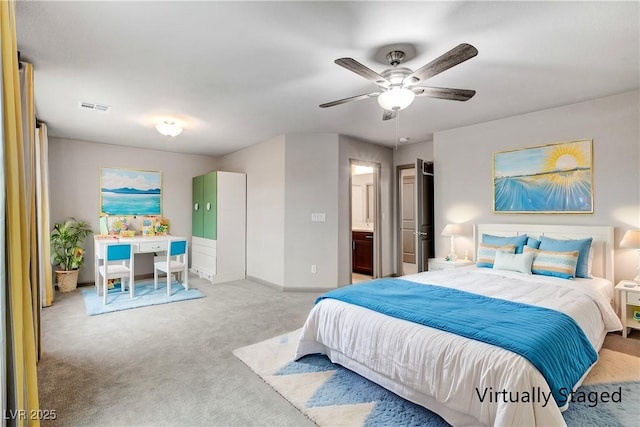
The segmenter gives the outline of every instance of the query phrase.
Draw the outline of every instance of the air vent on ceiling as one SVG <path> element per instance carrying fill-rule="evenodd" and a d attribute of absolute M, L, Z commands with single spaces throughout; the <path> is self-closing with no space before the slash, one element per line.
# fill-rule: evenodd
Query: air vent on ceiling
<path fill-rule="evenodd" d="M 93 110 L 103 112 L 109 112 L 111 108 L 112 107 L 107 105 L 101 104 L 97 104 L 88 102 L 84 102 L 82 100 L 79 104 L 79 108 L 81 109 L 88 110 Z"/>

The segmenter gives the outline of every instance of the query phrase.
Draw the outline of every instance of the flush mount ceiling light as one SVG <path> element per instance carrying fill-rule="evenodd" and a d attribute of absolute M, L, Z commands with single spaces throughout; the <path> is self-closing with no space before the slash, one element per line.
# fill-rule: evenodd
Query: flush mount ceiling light
<path fill-rule="evenodd" d="M 380 94 L 377 99 L 380 106 L 384 109 L 390 111 L 398 111 L 407 108 L 413 101 L 415 97 L 415 93 L 409 89 L 397 87 L 396 88 L 392 88 Z"/>
<path fill-rule="evenodd" d="M 157 123 L 155 127 L 159 133 L 165 136 L 175 137 L 180 134 L 184 129 L 171 120 L 164 120 Z"/>

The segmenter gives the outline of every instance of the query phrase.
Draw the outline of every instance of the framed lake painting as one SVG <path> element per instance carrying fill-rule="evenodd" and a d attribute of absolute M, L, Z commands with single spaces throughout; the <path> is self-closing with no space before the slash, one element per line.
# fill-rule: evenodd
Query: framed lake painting
<path fill-rule="evenodd" d="M 522 149 L 495 153 L 493 159 L 493 180 L 494 212 L 503 213 L 593 213 L 592 150 L 592 140 L 578 140 Z"/>
<path fill-rule="evenodd" d="M 162 172 L 139 170 L 112 168 L 102 168 L 100 184 L 100 212 L 109 215 L 161 215 L 162 195 Z"/>

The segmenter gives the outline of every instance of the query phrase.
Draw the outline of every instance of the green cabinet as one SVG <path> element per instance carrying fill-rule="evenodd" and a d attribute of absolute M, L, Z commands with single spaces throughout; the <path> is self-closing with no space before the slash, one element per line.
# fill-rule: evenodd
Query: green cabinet
<path fill-rule="evenodd" d="M 246 274 L 246 175 L 242 173 L 222 171 L 214 171 L 193 178 L 192 236 L 190 250 L 191 272 L 214 283 L 221 283 L 244 279 Z"/>
<path fill-rule="evenodd" d="M 197 176 L 192 179 L 192 236 L 203 237 L 203 211 L 204 185 L 204 176 Z"/>
<path fill-rule="evenodd" d="M 192 235 L 198 237 L 215 240 L 217 239 L 217 172 L 210 172 L 210 173 L 193 178 L 192 189 Z"/>
<path fill-rule="evenodd" d="M 212 172 L 204 175 L 204 201 L 203 224 L 203 237 L 207 239 L 217 240 L 217 199 L 218 195 L 217 188 L 217 172 Z"/>

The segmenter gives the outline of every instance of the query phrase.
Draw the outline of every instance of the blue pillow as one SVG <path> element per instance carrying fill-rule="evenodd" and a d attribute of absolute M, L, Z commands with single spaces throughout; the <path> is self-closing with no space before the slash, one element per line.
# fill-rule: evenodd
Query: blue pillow
<path fill-rule="evenodd" d="M 518 254 L 523 253 L 523 247 L 526 245 L 528 237 L 526 234 L 524 235 L 508 237 L 496 236 L 486 234 L 482 234 L 482 243 L 495 246 L 514 245 L 516 246 L 515 253 Z"/>
<path fill-rule="evenodd" d="M 538 249 L 540 244 L 540 241 L 534 238 L 530 237 L 528 237 L 526 245 L 534 249 Z"/>
<path fill-rule="evenodd" d="M 577 250 L 579 253 L 575 276 L 581 278 L 590 278 L 588 272 L 588 264 L 590 251 L 592 242 L 592 238 L 578 239 L 552 239 L 541 235 L 539 248 L 540 250 L 564 252 Z"/>

